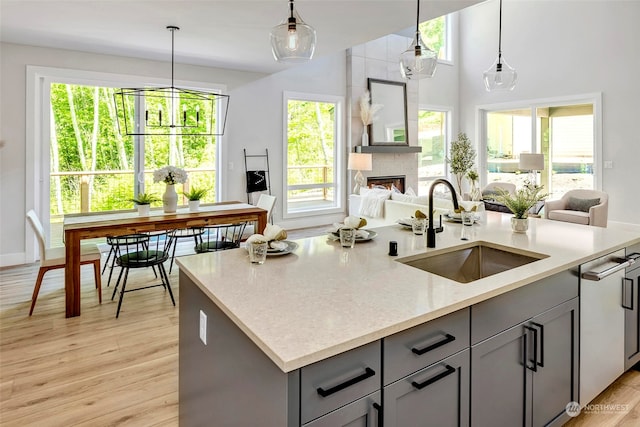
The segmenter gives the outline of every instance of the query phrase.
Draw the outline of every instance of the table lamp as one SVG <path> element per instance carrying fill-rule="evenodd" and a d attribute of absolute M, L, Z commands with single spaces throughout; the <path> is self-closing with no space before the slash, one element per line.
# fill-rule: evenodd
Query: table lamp
<path fill-rule="evenodd" d="M 521 153 L 519 163 L 519 169 L 529 171 L 529 182 L 534 185 L 537 185 L 537 171 L 544 170 L 544 155 L 537 153 Z"/>
<path fill-rule="evenodd" d="M 360 171 L 372 171 L 372 155 L 369 153 L 349 153 L 348 162 L 348 169 L 357 171 L 354 177 L 355 185 L 353 189 L 353 194 L 359 194 L 361 187 L 365 185 L 365 178 Z"/>

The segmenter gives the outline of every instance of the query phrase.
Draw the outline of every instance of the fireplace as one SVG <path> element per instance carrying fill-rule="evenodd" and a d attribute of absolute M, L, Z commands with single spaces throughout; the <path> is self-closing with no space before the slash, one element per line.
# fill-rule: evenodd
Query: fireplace
<path fill-rule="evenodd" d="M 405 175 L 401 175 L 397 176 L 393 176 L 371 177 L 367 177 L 367 187 L 370 188 L 379 187 L 381 186 L 387 189 L 391 190 L 392 185 L 396 188 L 402 193 L 406 192 L 405 191 Z"/>

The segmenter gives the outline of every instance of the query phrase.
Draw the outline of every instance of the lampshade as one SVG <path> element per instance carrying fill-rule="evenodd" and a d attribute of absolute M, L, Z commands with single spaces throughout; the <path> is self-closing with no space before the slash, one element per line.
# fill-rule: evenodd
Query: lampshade
<path fill-rule="evenodd" d="M 372 170 L 372 155 L 369 153 L 349 153 L 348 162 L 348 170 L 368 171 Z"/>
<path fill-rule="evenodd" d="M 437 64 L 437 54 L 423 43 L 419 29 L 419 14 L 420 0 L 417 0 L 416 29 L 416 33 L 413 42 L 409 48 L 400 55 L 400 69 L 402 77 L 406 79 L 416 80 L 433 77 Z"/>
<path fill-rule="evenodd" d="M 309 61 L 313 56 L 316 43 L 316 33 L 314 29 L 305 23 L 295 9 L 293 0 L 289 0 L 290 15 L 282 22 L 271 30 L 270 36 L 273 55 L 276 61 L 297 63 Z"/>
<path fill-rule="evenodd" d="M 519 163 L 519 169 L 524 170 L 535 171 L 539 171 L 544 170 L 544 155 L 537 153 L 521 153 Z"/>
<path fill-rule="evenodd" d="M 483 79 L 486 90 L 490 92 L 502 90 L 514 90 L 517 79 L 517 73 L 515 69 L 509 65 L 507 63 L 502 57 L 501 45 L 502 25 L 502 0 L 499 1 L 499 33 L 498 56 L 492 65 L 483 74 Z"/>

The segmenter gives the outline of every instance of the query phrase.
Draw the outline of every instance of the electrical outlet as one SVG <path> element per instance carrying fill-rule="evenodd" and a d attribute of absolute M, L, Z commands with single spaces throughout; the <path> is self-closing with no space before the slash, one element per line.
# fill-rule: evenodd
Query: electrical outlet
<path fill-rule="evenodd" d="M 200 311 L 200 315 L 199 334 L 200 340 L 202 341 L 204 345 L 207 345 L 207 316 L 201 309 Z"/>
<path fill-rule="evenodd" d="M 612 169 L 613 167 L 613 161 L 604 161 L 604 168 L 607 169 Z"/>
<path fill-rule="evenodd" d="M 234 164 L 233 162 L 229 162 L 228 165 L 228 169 L 230 170 L 234 170 Z"/>

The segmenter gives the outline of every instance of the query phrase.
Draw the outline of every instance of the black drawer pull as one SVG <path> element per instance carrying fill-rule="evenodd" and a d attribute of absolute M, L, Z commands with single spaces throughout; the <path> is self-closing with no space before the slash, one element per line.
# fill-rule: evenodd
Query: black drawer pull
<path fill-rule="evenodd" d="M 320 387 L 317 388 L 317 393 L 323 397 L 326 397 L 364 380 L 375 375 L 375 371 L 368 367 L 365 368 L 365 372 L 357 376 L 337 385 L 330 388 L 326 390 L 324 388 Z"/>
<path fill-rule="evenodd" d="M 415 381 L 411 383 L 416 389 L 420 390 L 442 379 L 455 372 L 457 370 L 451 366 L 445 364 L 446 370 L 433 377 L 428 379 L 420 384 Z"/>
<path fill-rule="evenodd" d="M 383 409 L 381 405 L 377 403 L 374 402 L 372 406 L 377 412 L 377 422 L 376 426 L 379 427 L 381 427 L 383 424 Z"/>
<path fill-rule="evenodd" d="M 413 353 L 417 354 L 418 355 L 422 355 L 428 352 L 447 344 L 455 340 L 456 339 L 454 335 L 449 334 L 445 334 L 445 338 L 435 343 L 425 347 L 421 349 L 415 348 L 415 347 L 411 349 Z"/>

